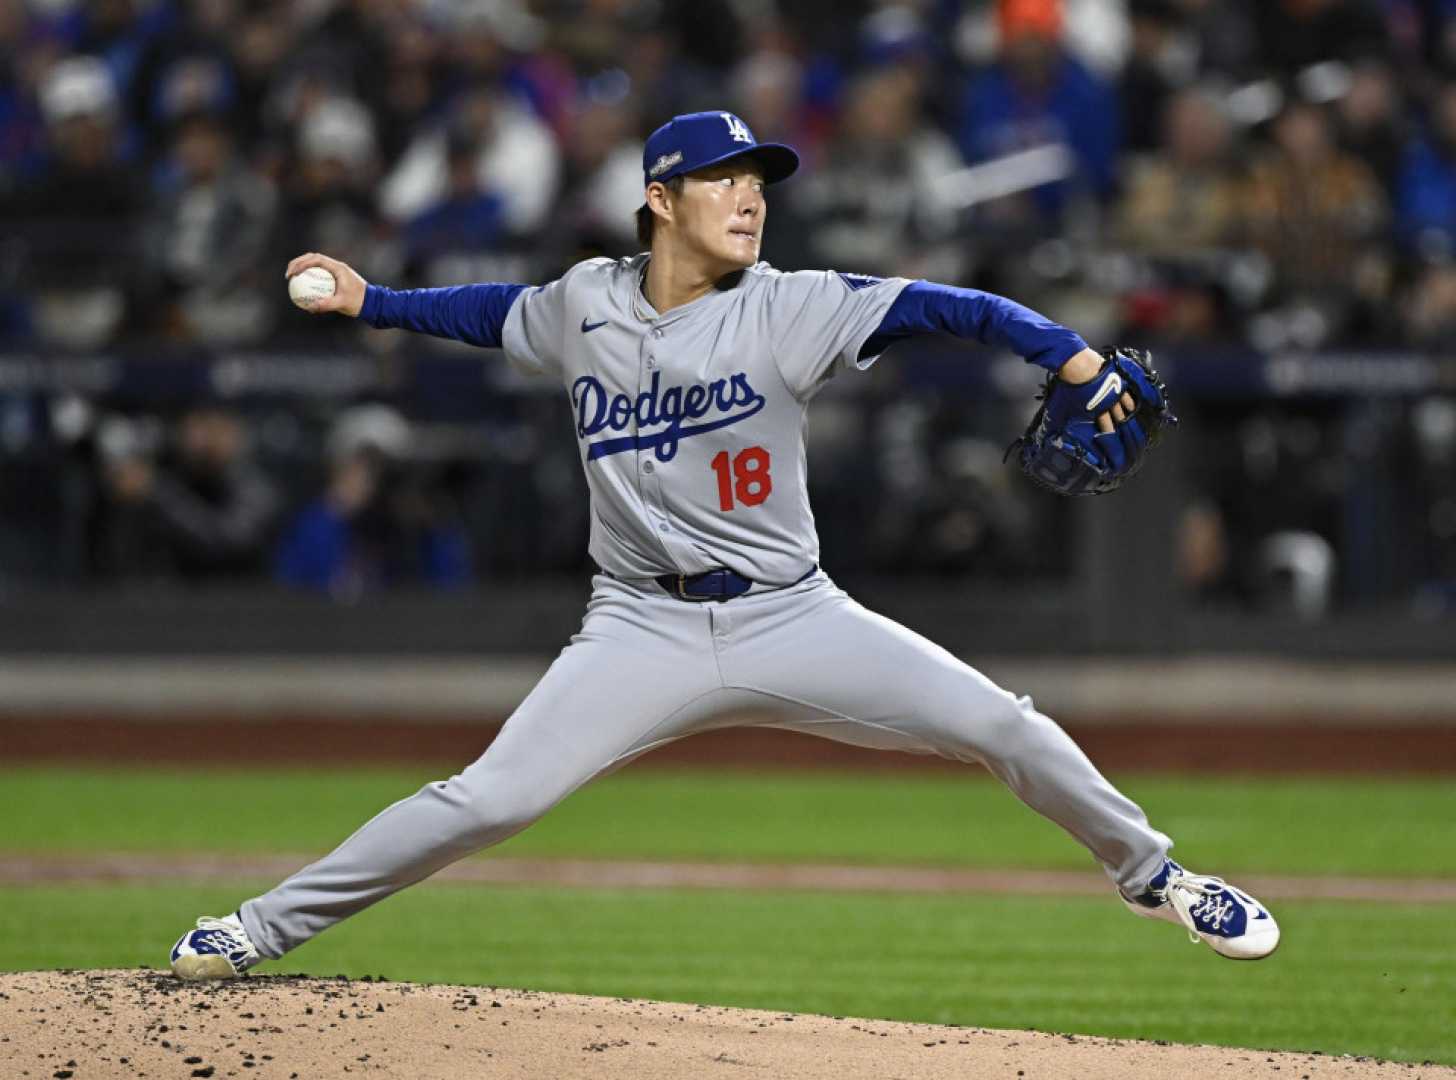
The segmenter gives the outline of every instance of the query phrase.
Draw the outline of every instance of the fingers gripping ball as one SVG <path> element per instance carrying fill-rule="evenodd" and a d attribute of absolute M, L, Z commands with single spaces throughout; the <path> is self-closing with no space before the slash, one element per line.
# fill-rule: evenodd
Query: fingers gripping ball
<path fill-rule="evenodd" d="M 1048 378 L 1041 397 L 1042 404 L 1023 435 L 1007 451 L 1016 453 L 1019 466 L 1037 484 L 1061 495 L 1094 495 L 1112 492 L 1141 468 L 1148 451 L 1157 445 L 1165 428 L 1178 423 L 1168 404 L 1165 388 L 1145 350 L 1123 348 L 1102 350 L 1104 361 L 1095 377 L 1083 384 L 1070 384 L 1054 375 Z M 1113 421 L 1111 432 L 1099 432 L 1097 418 L 1108 415 L 1124 395 L 1132 395 L 1136 408 L 1122 421 Z"/>
<path fill-rule="evenodd" d="M 294 304 L 305 310 L 310 310 L 321 300 L 333 295 L 336 290 L 336 280 L 328 270 L 321 267 L 310 267 L 289 278 L 288 285 L 289 295 Z"/>

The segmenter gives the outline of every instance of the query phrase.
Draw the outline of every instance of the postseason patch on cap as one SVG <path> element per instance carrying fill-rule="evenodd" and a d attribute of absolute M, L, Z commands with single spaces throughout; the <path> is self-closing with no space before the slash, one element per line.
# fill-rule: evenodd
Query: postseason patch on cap
<path fill-rule="evenodd" d="M 680 150 L 672 153 L 660 155 L 649 171 L 650 177 L 657 177 L 683 160 L 683 154 Z"/>

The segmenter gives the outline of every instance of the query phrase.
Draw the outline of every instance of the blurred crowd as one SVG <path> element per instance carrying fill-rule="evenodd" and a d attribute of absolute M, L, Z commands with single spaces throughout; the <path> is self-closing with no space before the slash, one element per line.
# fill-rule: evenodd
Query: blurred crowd
<path fill-rule="evenodd" d="M 381 402 L 309 410 L 287 400 L 241 407 L 215 399 L 171 410 L 98 407 L 77 395 L 59 395 L 28 421 L 0 414 L 0 565 L 0 600 L 9 590 L 70 584 L 130 587 L 248 585 L 264 582 L 350 601 L 393 588 L 456 590 L 484 581 L 587 575 L 588 496 L 568 424 L 554 395 L 502 396 L 492 415 L 465 421 L 426 420 Z M 1049 522 L 1068 508 L 1038 496 L 1001 462 L 1011 423 L 989 416 L 970 433 L 966 403 L 961 398 L 903 391 L 891 377 L 867 394 L 829 395 L 818 403 L 811 426 L 811 491 L 827 564 L 842 574 L 952 575 L 962 580 L 1026 581 L 1071 573 Z M 24 424 L 47 433 L 17 451 L 12 434 Z"/>
<path fill-rule="evenodd" d="M 106 350 L 340 348 L 409 357 L 420 341 L 301 314 L 287 304 L 282 267 L 300 251 L 323 250 L 394 287 L 550 279 L 581 257 L 632 253 L 644 136 L 674 112 L 725 107 L 743 115 L 759 139 L 789 141 L 804 157 L 802 173 L 770 194 L 764 257 L 784 269 L 825 266 L 990 288 L 1041 309 L 1097 342 L 1308 350 L 1440 350 L 1456 320 L 1456 4 L 1448 0 L 369 0 L 0 0 L 0 353 L 46 357 Z M 584 490 L 560 418 L 531 396 L 505 401 L 491 424 L 434 431 L 385 408 L 312 418 L 203 401 L 173 412 L 70 397 L 20 403 L 0 395 L 1 580 L 273 580 L 350 597 L 398 581 L 451 588 L 488 575 L 583 570 Z M 841 569 L 1014 577 L 1055 565 L 1056 508 L 1027 500 L 998 458 L 1019 419 L 887 385 L 886 395 L 823 403 L 815 418 L 815 499 L 827 552 Z M 1410 506 L 1350 505 L 1366 418 L 1283 417 L 1231 407 L 1231 468 L 1198 476 L 1179 526 L 1178 573 L 1197 592 L 1249 595 L 1250 575 L 1315 571 L 1326 592 L 1359 539 L 1359 514 L 1405 516 L 1429 555 L 1412 574 L 1456 582 L 1456 491 L 1439 478 L 1456 442 L 1450 402 L 1436 401 L 1415 422 L 1403 413 L 1374 422 L 1383 460 L 1417 462 Z M 1367 591 L 1416 587 L 1365 574 Z"/>
<path fill-rule="evenodd" d="M 1090 337 L 1243 342 L 1266 348 L 1361 343 L 1435 345 L 1456 318 L 1456 9 L 1445 0 L 728 0 L 82 0 L 0 0 L 0 332 L 8 342 L 84 349 L 137 340 L 240 346 L 311 332 L 281 304 L 280 270 L 291 253 L 320 248 L 355 262 L 366 276 L 398 285 L 545 279 L 583 255 L 632 252 L 643 136 L 673 112 L 725 106 L 741 113 L 760 138 L 791 141 L 808 167 L 773 197 L 765 255 L 781 267 L 828 266 L 993 287 L 1069 317 Z"/>

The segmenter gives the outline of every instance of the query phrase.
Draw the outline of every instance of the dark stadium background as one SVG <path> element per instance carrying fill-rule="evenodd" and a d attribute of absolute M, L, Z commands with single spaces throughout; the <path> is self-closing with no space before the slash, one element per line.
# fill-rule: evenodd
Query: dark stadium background
<path fill-rule="evenodd" d="M 867 377 L 838 377 L 812 411 L 811 476 L 826 569 L 849 590 L 965 655 L 1125 654 L 1408 661 L 1456 657 L 1456 368 L 1448 340 L 1456 312 L 1456 16 L 1437 0 L 1101 0 L 966 2 L 345 0 L 292 3 L 0 0 L 0 650 L 13 655 L 553 654 L 577 623 L 588 584 L 587 505 L 563 392 L 515 378 L 498 354 L 301 314 L 287 303 L 282 268 L 292 254 L 320 249 L 397 288 L 489 280 L 545 282 L 582 257 L 633 253 L 642 137 L 675 111 L 732 108 L 757 134 L 799 146 L 806 168 L 771 196 L 765 256 L 776 265 L 926 277 L 1005 293 L 1076 328 L 1090 341 L 1152 347 L 1185 424 L 1133 486 L 1107 500 L 1062 503 L 1029 487 L 1000 457 L 1032 411 L 1035 374 L 1013 357 L 936 342 L 898 344 Z"/>

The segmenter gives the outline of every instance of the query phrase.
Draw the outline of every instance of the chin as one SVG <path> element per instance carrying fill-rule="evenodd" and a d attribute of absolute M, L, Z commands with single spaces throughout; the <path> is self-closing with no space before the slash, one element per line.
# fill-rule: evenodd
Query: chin
<path fill-rule="evenodd" d="M 734 270 L 743 269 L 753 266 L 759 261 L 760 245 L 754 245 L 751 250 L 736 247 L 721 254 L 724 261 L 731 264 Z"/>

